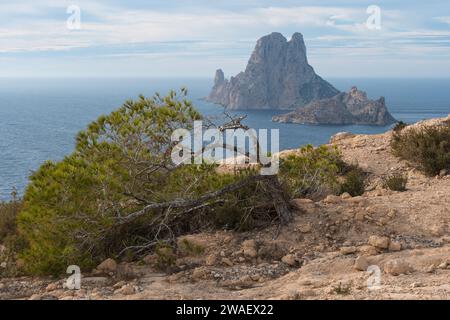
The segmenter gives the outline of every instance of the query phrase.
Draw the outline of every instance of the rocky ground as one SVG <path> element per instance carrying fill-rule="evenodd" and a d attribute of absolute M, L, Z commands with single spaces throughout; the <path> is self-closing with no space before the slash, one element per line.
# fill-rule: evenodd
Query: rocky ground
<path fill-rule="evenodd" d="M 369 186 L 362 196 L 330 196 L 318 202 L 302 199 L 293 200 L 293 205 L 297 208 L 293 222 L 281 229 L 278 238 L 273 239 L 277 231 L 276 227 L 245 233 L 221 232 L 185 236 L 179 239 L 180 252 L 176 257 L 175 265 L 170 272 L 162 273 L 151 268 L 156 258 L 150 255 L 137 264 L 118 264 L 110 259 L 82 278 L 81 290 L 70 290 L 65 287 L 66 279 L 6 278 L 0 279 L 0 299 L 7 299 L 449 299 L 450 293 L 450 176 L 443 172 L 437 177 L 426 177 L 406 163 L 399 161 L 389 153 L 390 132 L 378 135 L 337 134 L 330 141 L 339 147 L 347 162 L 359 164 L 369 175 Z M 394 172 L 405 173 L 409 178 L 406 192 L 395 192 L 382 188 L 382 179 Z M 420 126 L 439 123 L 442 119 L 416 124 Z"/>

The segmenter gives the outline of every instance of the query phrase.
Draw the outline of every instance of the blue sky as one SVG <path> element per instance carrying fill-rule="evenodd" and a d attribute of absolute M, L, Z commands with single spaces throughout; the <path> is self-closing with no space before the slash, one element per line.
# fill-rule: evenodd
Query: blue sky
<path fill-rule="evenodd" d="M 213 77 L 215 69 L 221 67 L 228 77 L 243 70 L 256 41 L 259 37 L 274 31 L 282 32 L 288 39 L 295 31 L 303 33 L 308 50 L 309 60 L 319 74 L 325 77 L 450 77 L 450 0 L 412 1 L 389 0 L 381 1 L 347 0 L 340 1 L 248 0 L 169 0 L 161 1 L 127 0 L 2 0 L 0 4 L 0 77 Z M 69 16 L 66 11 L 70 5 L 77 5 L 81 10 L 81 30 L 68 30 L 65 24 Z M 369 16 L 366 10 L 369 5 L 377 5 L 381 10 L 381 30 L 368 29 L 366 23 Z"/>

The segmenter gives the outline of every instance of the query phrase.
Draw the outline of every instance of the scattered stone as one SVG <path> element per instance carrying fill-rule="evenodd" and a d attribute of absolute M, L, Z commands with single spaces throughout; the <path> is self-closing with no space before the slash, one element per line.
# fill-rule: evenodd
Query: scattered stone
<path fill-rule="evenodd" d="M 127 284 L 122 287 L 114 292 L 116 294 L 127 295 L 131 295 L 135 293 L 135 288 L 131 284 Z"/>
<path fill-rule="evenodd" d="M 362 255 L 367 256 L 373 256 L 378 254 L 378 253 L 377 249 L 373 246 L 369 245 L 364 245 L 360 247 L 359 246 L 359 251 Z"/>
<path fill-rule="evenodd" d="M 205 264 L 208 266 L 212 266 L 216 264 L 218 259 L 217 260 L 217 256 L 214 254 L 210 254 L 212 255 L 208 255 L 205 260 Z"/>
<path fill-rule="evenodd" d="M 449 172 L 445 169 L 441 169 L 443 170 L 440 170 L 439 175 L 439 177 L 443 177 L 447 175 L 448 173 Z"/>
<path fill-rule="evenodd" d="M 198 267 L 194 269 L 192 273 L 192 278 L 195 280 L 200 280 L 205 279 L 208 273 L 206 269 L 207 268 L 202 267 Z"/>
<path fill-rule="evenodd" d="M 310 200 L 312 199 L 302 198 L 298 198 L 300 199 L 294 199 L 290 201 L 290 204 L 295 208 L 299 210 L 305 210 L 305 207 L 310 207 L 315 205 L 314 201 Z"/>
<path fill-rule="evenodd" d="M 411 272 L 412 271 L 412 267 L 405 261 L 400 259 L 395 259 L 397 260 L 392 260 L 387 262 L 384 266 L 384 271 L 389 274 L 395 276 L 397 276 L 403 274 L 407 274 Z"/>
<path fill-rule="evenodd" d="M 430 230 L 432 235 L 438 237 L 442 236 L 446 234 L 446 226 L 442 225 L 437 225 L 430 228 Z"/>
<path fill-rule="evenodd" d="M 337 133 L 330 138 L 330 143 L 332 144 L 337 142 L 343 140 L 355 137 L 355 134 L 348 132 L 341 132 Z"/>
<path fill-rule="evenodd" d="M 346 247 L 341 247 L 340 249 L 340 253 L 344 255 L 352 254 L 356 252 L 357 250 L 357 248 L 353 246 L 350 246 Z"/>
<path fill-rule="evenodd" d="M 354 269 L 355 269 L 359 271 L 366 271 L 369 266 L 369 263 L 365 257 L 366 256 L 360 256 L 356 258 L 354 264 Z"/>
<path fill-rule="evenodd" d="M 296 266 L 297 264 L 297 260 L 295 255 L 293 254 L 290 254 L 286 255 L 280 260 L 284 263 L 290 266 Z"/>
<path fill-rule="evenodd" d="M 47 292 L 49 292 L 57 290 L 59 287 L 59 283 L 57 282 L 52 283 L 48 284 L 45 290 Z"/>
<path fill-rule="evenodd" d="M 222 263 L 226 265 L 231 267 L 232 266 L 234 265 L 232 261 L 228 258 L 224 257 L 226 258 L 222 258 Z"/>
<path fill-rule="evenodd" d="M 334 195 L 328 195 L 323 201 L 324 203 L 331 204 L 335 204 L 341 202 L 341 197 Z"/>
<path fill-rule="evenodd" d="M 125 284 L 126 286 L 126 282 L 124 281 L 120 281 L 115 284 L 113 286 L 114 289 L 118 289 L 124 286 Z"/>
<path fill-rule="evenodd" d="M 401 243 L 396 241 L 391 241 L 389 245 L 389 251 L 400 251 L 402 247 Z"/>
<path fill-rule="evenodd" d="M 388 237 L 372 235 L 373 236 L 370 236 L 368 240 L 368 244 L 373 246 L 377 248 L 383 249 L 387 249 L 389 246 L 390 240 Z"/>
<path fill-rule="evenodd" d="M 426 273 L 434 273 L 436 271 L 436 267 L 433 263 L 432 265 L 429 265 L 425 270 Z"/>
<path fill-rule="evenodd" d="M 233 288 L 234 289 L 249 288 L 253 286 L 254 286 L 254 282 L 250 276 L 248 274 L 237 279 L 229 280 L 224 281 L 222 284 L 225 287 Z"/>
<path fill-rule="evenodd" d="M 442 242 L 445 243 L 450 243 L 450 236 L 443 236 L 441 239 Z"/>
<path fill-rule="evenodd" d="M 345 200 L 348 199 L 352 198 L 352 196 L 347 192 L 346 192 L 342 194 L 341 197 L 341 198 Z"/>
<path fill-rule="evenodd" d="M 42 298 L 42 296 L 38 294 L 33 294 L 29 299 L 29 300 L 33 300 L 33 301 L 37 300 L 41 300 Z"/>
<path fill-rule="evenodd" d="M 115 273 L 117 270 L 117 264 L 115 260 L 110 258 L 107 259 L 97 266 L 96 270 L 98 270 L 98 271 L 106 274 Z"/>
<path fill-rule="evenodd" d="M 258 254 L 257 251 L 256 246 L 256 242 L 253 240 L 247 240 L 243 242 L 242 247 L 242 251 L 245 256 L 252 258 L 256 258 Z"/>

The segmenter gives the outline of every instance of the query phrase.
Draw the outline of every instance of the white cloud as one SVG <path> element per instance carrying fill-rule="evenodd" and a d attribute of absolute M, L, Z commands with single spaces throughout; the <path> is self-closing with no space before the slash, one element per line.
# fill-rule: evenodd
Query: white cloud
<path fill-rule="evenodd" d="M 92 59 L 94 69 L 100 59 L 118 60 L 125 65 L 127 59 L 143 61 L 148 64 L 177 66 L 180 73 L 200 69 L 207 75 L 218 66 L 226 68 L 228 72 L 234 72 L 242 69 L 257 38 L 272 31 L 279 31 L 288 36 L 297 30 L 304 33 L 310 58 L 323 63 L 327 56 L 342 62 L 349 57 L 357 59 L 389 59 L 393 57 L 404 57 L 395 61 L 405 63 L 412 57 L 433 57 L 441 59 L 450 57 L 449 39 L 450 30 L 433 29 L 421 21 L 431 17 L 411 17 L 411 11 L 382 8 L 382 30 L 368 30 L 365 24 L 367 18 L 366 7 L 355 3 L 351 7 L 321 6 L 316 5 L 285 7 L 279 1 L 268 7 L 262 7 L 255 2 L 253 7 L 248 6 L 238 11 L 211 6 L 165 10 L 150 6 L 139 10 L 117 5 L 107 4 L 107 1 L 70 0 L 35 0 L 32 5 L 26 0 L 1 0 L 0 9 L 0 53 L 8 53 L 12 56 L 17 53 L 25 53 L 20 57 L 32 57 L 34 52 L 42 56 L 44 52 L 56 51 L 65 53 L 77 48 L 92 48 L 84 57 L 73 56 L 83 63 L 88 59 Z M 66 30 L 66 7 L 74 2 L 82 9 L 82 30 Z M 431 19 L 443 23 L 450 23 L 450 17 L 444 16 Z M 161 42 L 175 43 L 182 42 L 178 45 L 161 45 Z M 100 47 L 102 52 L 93 52 Z"/>
<path fill-rule="evenodd" d="M 435 20 L 441 22 L 441 23 L 450 24 L 450 16 L 441 16 L 439 17 L 434 17 Z"/>
<path fill-rule="evenodd" d="M 0 51 L 40 51 L 44 48 L 55 50 L 61 50 L 67 48 L 103 45 L 161 41 L 198 40 L 236 39 L 237 34 L 241 37 L 255 38 L 261 35 L 263 31 L 281 27 L 303 28 L 308 27 L 326 27 L 331 18 L 348 20 L 365 11 L 355 9 L 331 7 L 305 7 L 283 8 L 275 7 L 251 9 L 243 12 L 239 12 L 212 10 L 197 12 L 162 12 L 151 10 L 131 10 L 116 6 L 106 6 L 93 2 L 81 1 L 79 5 L 83 13 L 96 17 L 97 21 L 82 21 L 82 30 L 70 32 L 64 28 L 66 21 L 58 20 L 29 20 L 21 21 L 20 26 L 5 27 L 0 30 Z M 39 2 L 39 4 L 62 10 L 66 7 L 59 2 L 47 0 Z M 349 31 L 353 28 L 359 28 L 359 24 L 347 24 Z M 344 29 L 344 25 L 339 25 L 335 28 Z"/>

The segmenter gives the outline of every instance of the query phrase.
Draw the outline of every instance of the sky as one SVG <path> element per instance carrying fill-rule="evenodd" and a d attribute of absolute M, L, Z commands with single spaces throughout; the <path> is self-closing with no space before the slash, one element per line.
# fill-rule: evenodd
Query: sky
<path fill-rule="evenodd" d="M 310 63 L 322 77 L 362 77 L 366 78 L 411 77 L 450 77 L 450 1 L 446 0 L 398 0 L 368 1 L 360 0 L 324 1 L 264 0 L 166 0 L 162 1 L 144 0 L 0 0 L 0 77 L 213 77 L 216 69 L 222 68 L 228 77 L 244 69 L 257 39 L 272 32 L 280 32 L 289 39 L 295 31 L 304 34 Z"/>

